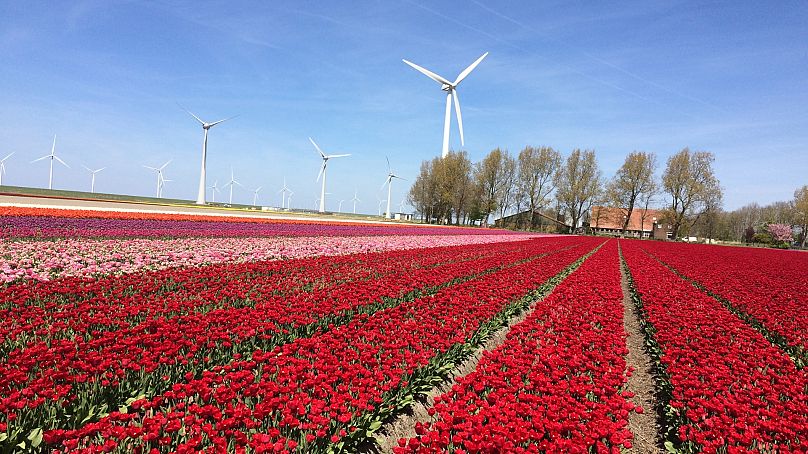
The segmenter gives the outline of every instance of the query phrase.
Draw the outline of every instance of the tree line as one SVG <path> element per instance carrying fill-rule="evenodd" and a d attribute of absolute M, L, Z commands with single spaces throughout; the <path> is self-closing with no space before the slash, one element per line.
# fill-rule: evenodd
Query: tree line
<path fill-rule="evenodd" d="M 536 216 L 560 220 L 570 232 L 587 227 L 592 206 L 601 205 L 622 210 L 624 217 L 622 228 L 624 234 L 634 211 L 646 212 L 650 208 L 662 210 L 663 216 L 660 221 L 669 224 L 672 237 L 696 236 L 728 241 L 753 241 L 755 234 L 762 235 L 770 224 L 782 223 L 791 226 L 804 246 L 808 225 L 808 185 L 798 189 L 792 201 L 778 202 L 762 208 L 755 203 L 727 213 L 723 209 L 723 191 L 713 169 L 715 157 L 712 153 L 684 148 L 667 159 L 661 177 L 657 177 L 659 163 L 655 153 L 640 151 L 629 152 L 621 166 L 611 178 L 604 178 L 597 162 L 595 151 L 576 149 L 566 156 L 551 147 L 526 146 L 516 156 L 500 148 L 492 150 L 480 162 L 472 163 L 465 151 L 452 152 L 446 157 L 424 161 L 408 195 L 408 199 L 424 222 L 446 224 L 475 224 L 488 225 L 492 218 L 501 219 L 509 214 L 526 213 L 514 227 L 527 229 L 535 226 Z"/>

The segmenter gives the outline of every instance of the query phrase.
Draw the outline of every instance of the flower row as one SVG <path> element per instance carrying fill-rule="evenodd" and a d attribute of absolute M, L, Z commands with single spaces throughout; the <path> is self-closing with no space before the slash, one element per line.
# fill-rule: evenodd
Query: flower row
<path fill-rule="evenodd" d="M 566 239 L 566 247 L 547 256 L 547 246 L 539 241 L 525 243 L 523 251 L 511 253 L 513 266 L 445 288 L 430 296 L 411 299 L 368 315 L 357 315 L 349 323 L 270 349 L 259 349 L 227 365 L 215 367 L 174 385 L 164 394 L 131 402 L 130 406 L 75 430 L 52 430 L 44 432 L 46 443 L 71 449 L 89 445 L 88 453 L 102 449 L 110 441 L 128 451 L 145 452 L 153 448 L 183 452 L 207 449 L 217 452 L 231 451 L 248 447 L 258 452 L 277 450 L 308 452 L 345 448 L 346 443 L 367 438 L 386 416 L 405 407 L 416 390 L 410 388 L 432 361 L 468 340 L 482 324 L 491 319 L 512 301 L 524 295 L 563 269 L 591 248 L 593 241 L 586 239 Z M 522 262 L 519 258 L 538 257 Z"/>
<path fill-rule="evenodd" d="M 669 443 L 687 452 L 702 450 L 709 452 L 743 452 L 747 450 L 760 450 L 766 452 L 802 452 L 808 448 L 808 379 L 783 352 L 713 298 L 679 277 L 641 249 L 645 243 L 634 241 L 623 241 L 623 253 L 632 274 L 637 294 L 646 319 L 653 328 L 654 338 L 660 350 L 661 365 L 670 381 L 670 400 L 662 412 L 667 418 L 665 431 L 670 433 Z"/>
<path fill-rule="evenodd" d="M 775 332 L 786 339 L 789 346 L 796 347 L 797 354 L 808 355 L 808 278 L 808 255 L 794 251 L 785 251 L 766 249 L 732 248 L 703 245 L 680 245 L 661 243 L 643 245 L 646 250 L 690 279 L 700 284 L 712 293 L 728 301 L 732 306 L 756 319 L 767 329 Z"/>
<path fill-rule="evenodd" d="M 459 227 L 410 225 L 386 223 L 294 220 L 260 217 L 251 217 L 179 214 L 143 213 L 35 208 L 0 207 L 0 237 L 11 238 L 31 237 L 42 238 L 67 237 L 182 237 L 195 236 L 218 237 L 251 236 L 363 236 L 386 235 L 447 235 L 506 234 L 510 231 Z"/>
<path fill-rule="evenodd" d="M 458 380 L 451 390 L 435 398 L 435 406 L 428 411 L 433 417 L 432 422 L 416 424 L 417 437 L 399 440 L 395 453 L 460 452 L 476 453 L 499 452 L 618 452 L 621 447 L 631 448 L 632 435 L 628 429 L 628 413 L 636 408 L 619 392 L 626 382 L 626 364 L 623 356 L 627 353 L 623 328 L 621 279 L 616 241 L 610 241 L 536 306 L 525 320 L 512 327 L 504 344 L 484 354 L 474 371 Z"/>
<path fill-rule="evenodd" d="M 136 239 L 61 239 L 57 241 L 0 241 L 0 283 L 22 280 L 48 280 L 63 276 L 92 276 L 127 273 L 147 269 L 158 269 L 180 266 L 195 266 L 219 263 L 237 263 L 328 255 L 337 255 L 422 248 L 505 242 L 524 240 L 534 236 L 518 235 L 472 235 L 358 236 L 222 238 Z"/>

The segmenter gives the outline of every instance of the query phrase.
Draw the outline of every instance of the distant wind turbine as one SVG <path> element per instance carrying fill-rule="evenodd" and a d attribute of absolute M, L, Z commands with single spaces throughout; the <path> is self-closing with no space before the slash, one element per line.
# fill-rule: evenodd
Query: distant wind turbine
<path fill-rule="evenodd" d="M 291 199 L 294 194 L 294 192 L 290 190 L 289 192 L 289 196 L 287 198 L 287 208 L 291 209 Z"/>
<path fill-rule="evenodd" d="M 104 167 L 94 170 L 91 169 L 86 166 L 82 165 L 82 167 L 91 173 L 91 193 L 95 193 L 94 192 L 95 177 L 97 173 L 105 169 L 105 167 Z"/>
<path fill-rule="evenodd" d="M 204 131 L 204 135 L 202 149 L 202 154 L 200 178 L 198 193 L 198 197 L 196 203 L 201 205 L 205 204 L 206 182 L 206 159 L 207 151 L 208 131 L 212 127 L 236 117 L 237 116 L 230 117 L 210 123 L 204 121 L 196 115 L 181 105 L 177 104 L 200 123 Z"/>
<path fill-rule="evenodd" d="M 399 212 L 402 213 L 403 213 L 404 208 L 405 204 L 405 198 L 402 198 L 402 199 L 399 206 Z"/>
<path fill-rule="evenodd" d="M 451 110 L 452 98 L 454 98 L 454 103 L 461 141 L 461 145 L 464 145 L 464 137 L 461 112 L 459 100 L 456 89 L 460 82 L 467 77 L 488 54 L 488 52 L 486 52 L 474 62 L 459 74 L 455 81 L 452 82 L 445 78 L 411 62 L 404 58 L 403 62 L 435 81 L 441 84 L 441 89 L 447 92 L 444 129 L 442 153 L 442 157 L 447 157 L 449 148 L 449 136 L 451 117 Z"/>
<path fill-rule="evenodd" d="M 391 194 L 392 180 L 395 178 L 404 180 L 403 178 L 395 174 L 392 170 L 390 166 L 389 159 L 387 158 L 388 174 L 386 181 L 383 184 L 380 189 L 383 189 L 384 185 L 388 185 L 387 208 L 387 218 L 392 219 L 391 206 Z"/>
<path fill-rule="evenodd" d="M 220 192 L 220 191 L 217 185 L 218 185 L 218 180 L 216 180 L 213 185 L 208 188 L 212 190 L 211 192 L 212 192 L 211 202 L 215 203 L 215 196 L 216 192 Z"/>
<path fill-rule="evenodd" d="M 282 203 L 281 208 L 288 208 L 286 205 L 286 194 L 287 192 L 291 193 L 291 191 L 287 186 L 286 182 L 286 178 L 284 176 L 284 180 L 283 187 L 277 192 L 282 194 Z"/>
<path fill-rule="evenodd" d="M 234 179 L 234 175 L 232 167 L 231 168 L 231 177 L 230 181 L 224 186 L 230 186 L 229 197 L 229 205 L 232 205 L 233 187 L 235 185 L 239 185 L 237 186 L 244 187 L 241 183 Z"/>
<path fill-rule="evenodd" d="M 259 186 L 258 188 L 254 189 L 254 193 L 253 206 L 256 206 L 259 192 L 259 191 L 263 188 Z"/>
<path fill-rule="evenodd" d="M 156 172 L 157 177 L 156 190 L 156 197 L 159 198 L 161 197 L 162 188 L 164 179 L 163 174 L 163 170 L 173 161 L 171 159 L 159 167 L 143 166 L 148 169 Z"/>
<path fill-rule="evenodd" d="M 322 180 L 321 196 L 319 200 L 319 211 L 324 213 L 325 209 L 325 199 L 326 191 L 325 193 L 326 181 L 326 172 L 328 160 L 332 158 L 345 157 L 350 156 L 350 154 L 344 154 L 326 155 L 314 141 L 310 136 L 309 138 L 310 142 L 312 143 L 321 156 L 323 161 L 317 179 L 318 182 L 321 176 Z"/>
<path fill-rule="evenodd" d="M 54 135 L 52 150 L 50 154 L 31 161 L 31 164 L 42 160 L 49 159 L 50 161 L 49 181 L 48 188 L 49 190 L 52 189 L 53 173 L 53 161 L 55 160 L 59 162 L 65 166 L 65 167 L 69 168 L 69 166 L 61 159 L 55 155 L 55 151 L 56 135 Z"/>
<path fill-rule="evenodd" d="M 381 216 L 382 216 L 382 206 L 386 200 L 384 199 L 382 199 L 377 196 L 378 204 L 378 215 Z"/>
<path fill-rule="evenodd" d="M 343 199 L 342 198 L 339 202 L 338 207 L 338 212 L 342 213 L 342 204 L 343 204 L 345 200 Z"/>
<path fill-rule="evenodd" d="M 5 162 L 8 159 L 16 152 L 12 152 L 5 157 L 1 160 L 0 161 L 0 185 L 2 185 L 2 176 L 6 173 Z"/>
<path fill-rule="evenodd" d="M 362 200 L 358 199 L 357 191 L 355 188 L 355 194 L 352 200 L 351 198 L 352 203 L 353 201 L 353 214 L 356 214 L 356 203 L 361 201 Z"/>

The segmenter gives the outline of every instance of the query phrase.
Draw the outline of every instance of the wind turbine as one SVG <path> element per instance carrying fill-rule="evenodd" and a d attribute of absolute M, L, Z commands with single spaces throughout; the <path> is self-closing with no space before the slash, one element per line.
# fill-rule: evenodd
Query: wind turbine
<path fill-rule="evenodd" d="M 350 154 L 344 154 L 326 155 L 314 141 L 310 136 L 309 138 L 310 142 L 312 143 L 321 156 L 323 161 L 320 171 L 317 178 L 317 182 L 322 176 L 322 182 L 321 195 L 319 205 L 319 212 L 325 212 L 325 199 L 326 191 L 325 193 L 327 161 L 332 158 L 345 157 L 350 156 Z"/>
<path fill-rule="evenodd" d="M 218 180 L 215 180 L 214 184 L 208 188 L 212 190 L 212 196 L 211 200 L 214 204 L 215 202 L 215 194 L 216 192 L 220 192 L 218 186 Z"/>
<path fill-rule="evenodd" d="M 339 201 L 338 208 L 338 212 L 342 213 L 341 212 L 341 209 L 342 205 L 345 200 L 343 199 Z"/>
<path fill-rule="evenodd" d="M 381 209 L 382 211 L 382 206 L 385 201 L 385 199 L 382 199 L 378 197 L 378 195 L 376 196 L 379 203 L 378 206 L 378 215 L 381 216 L 382 214 Z"/>
<path fill-rule="evenodd" d="M 172 162 L 172 158 L 170 160 L 158 168 L 159 167 L 142 166 L 148 169 L 155 171 L 157 176 L 156 193 L 156 197 L 159 198 L 161 197 L 161 192 L 164 180 L 163 175 L 163 170 Z"/>
<path fill-rule="evenodd" d="M 287 203 L 289 210 L 291 207 L 291 199 L 294 194 L 294 192 L 290 190 L 289 192 L 289 196 L 287 198 Z"/>
<path fill-rule="evenodd" d="M 105 169 L 105 167 L 104 167 L 94 170 L 91 169 L 86 166 L 82 165 L 87 171 L 91 173 L 91 193 L 94 193 L 94 186 L 96 173 L 97 173 Z"/>
<path fill-rule="evenodd" d="M 277 192 L 282 194 L 282 204 L 281 208 L 289 208 L 287 207 L 286 206 L 286 193 L 288 192 L 292 192 L 287 186 L 286 182 L 286 178 L 284 176 L 284 183 L 282 188 Z"/>
<path fill-rule="evenodd" d="M 262 187 L 258 186 L 260 187 L 256 188 L 253 192 L 254 192 L 253 206 L 256 206 L 257 202 L 258 194 Z"/>
<path fill-rule="evenodd" d="M 315 209 L 317 209 L 319 205 L 320 208 L 320 212 L 322 212 L 323 205 L 321 204 L 321 200 L 323 200 L 319 197 L 315 197 L 315 205 L 314 203 Z M 326 191 L 325 195 L 331 195 L 331 193 L 327 192 Z"/>
<path fill-rule="evenodd" d="M 200 123 L 204 131 L 204 135 L 202 149 L 202 154 L 200 178 L 198 193 L 198 197 L 196 203 L 201 205 L 205 204 L 206 180 L 206 159 L 207 151 L 208 131 L 212 127 L 236 117 L 237 116 L 230 117 L 210 123 L 204 121 L 196 115 L 181 105 L 177 104 Z"/>
<path fill-rule="evenodd" d="M 388 185 L 387 209 L 386 214 L 387 212 L 387 218 L 392 219 L 391 206 L 391 194 L 392 180 L 395 178 L 404 180 L 403 178 L 395 174 L 392 170 L 390 166 L 389 159 L 387 158 L 388 174 L 386 181 L 383 184 L 380 189 L 383 189 L 384 185 Z"/>
<path fill-rule="evenodd" d="M 231 168 L 231 177 L 230 181 L 224 186 L 230 186 L 229 203 L 229 205 L 232 205 L 233 187 L 235 185 L 239 185 L 237 186 L 244 187 L 241 183 L 234 179 L 234 175 L 232 167 Z"/>
<path fill-rule="evenodd" d="M 16 152 L 12 152 L 5 157 L 1 160 L 0 161 L 0 185 L 2 185 L 2 176 L 6 173 L 5 164 L 4 164 L 6 160 L 10 158 Z"/>
<path fill-rule="evenodd" d="M 403 213 L 404 208 L 405 204 L 405 198 L 402 198 L 402 199 L 399 206 L 399 212 L 402 213 Z"/>
<path fill-rule="evenodd" d="M 56 135 L 54 135 L 52 150 L 50 154 L 31 161 L 31 164 L 45 159 L 49 159 L 50 161 L 49 181 L 48 190 L 52 189 L 53 171 L 53 161 L 56 160 L 68 168 L 70 167 L 61 159 L 55 155 L 55 151 Z"/>
<path fill-rule="evenodd" d="M 361 201 L 359 198 L 358 200 L 357 191 L 355 188 L 355 194 L 352 200 L 353 204 L 353 214 L 356 214 L 356 203 Z"/>
<path fill-rule="evenodd" d="M 445 78 L 413 63 L 404 58 L 403 62 L 435 81 L 441 84 L 441 89 L 447 93 L 446 104 L 443 142 L 442 153 L 442 157 L 447 157 L 449 146 L 449 136 L 452 98 L 454 98 L 454 102 L 460 135 L 461 145 L 464 145 L 464 137 L 459 99 L 457 93 L 456 89 L 460 82 L 468 76 L 475 68 L 489 53 L 486 52 L 474 62 L 459 74 L 455 81 L 452 82 Z"/>

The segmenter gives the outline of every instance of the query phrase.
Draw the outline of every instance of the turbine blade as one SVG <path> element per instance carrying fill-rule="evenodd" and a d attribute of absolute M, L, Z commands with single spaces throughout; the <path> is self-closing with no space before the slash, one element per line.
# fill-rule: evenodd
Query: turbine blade
<path fill-rule="evenodd" d="M 326 161 L 323 161 L 323 163 L 318 174 L 316 181 L 319 181 L 320 179 L 320 178 L 324 172 L 327 164 L 326 165 Z"/>
<path fill-rule="evenodd" d="M 209 126 L 212 127 L 216 125 L 235 118 L 239 116 L 240 115 L 236 115 L 220 120 L 219 120 L 210 124 Z"/>
<path fill-rule="evenodd" d="M 486 52 L 468 67 L 459 74 L 456 80 L 453 85 L 456 86 L 472 72 L 476 67 L 488 54 L 488 52 Z"/>
<path fill-rule="evenodd" d="M 461 145 L 464 145 L 464 137 L 462 119 L 459 100 L 456 88 L 452 92 L 453 96 L 457 120 L 460 133 Z"/>
<path fill-rule="evenodd" d="M 311 142 L 319 153 L 323 158 L 326 158 L 326 155 L 314 141 L 310 136 L 309 138 L 310 142 Z"/>
<path fill-rule="evenodd" d="M 0 161 L 1 162 L 3 162 L 9 158 L 16 153 L 14 152 L 12 152 L 6 156 L 1 160 Z"/>
<path fill-rule="evenodd" d="M 82 165 L 83 168 L 92 173 L 93 173 L 93 170 L 84 165 Z"/>
<path fill-rule="evenodd" d="M 389 175 L 388 176 L 384 183 L 381 185 L 380 189 L 381 191 L 384 187 L 386 185 L 391 182 L 392 177 L 393 176 Z"/>
<path fill-rule="evenodd" d="M 389 173 L 393 172 L 391 170 L 389 159 L 386 155 L 387 166 L 388 168 L 388 173 Z"/>
<path fill-rule="evenodd" d="M 351 154 L 338 154 L 334 155 L 331 155 L 325 156 L 330 159 L 330 158 L 334 158 L 345 157 L 351 156 Z"/>
<path fill-rule="evenodd" d="M 51 155 L 53 156 L 55 153 L 55 147 L 56 139 L 56 135 L 54 135 L 52 147 L 52 150 Z"/>
<path fill-rule="evenodd" d="M 51 156 L 51 155 L 47 155 L 36 159 L 30 162 L 33 163 L 52 157 Z"/>
<path fill-rule="evenodd" d="M 53 155 L 53 158 L 59 162 L 63 165 L 68 168 L 70 168 L 64 161 L 57 156 Z"/>
<path fill-rule="evenodd" d="M 94 173 L 97 172 L 99 172 L 105 169 L 107 167 L 104 167 L 100 168 L 94 171 Z"/>
<path fill-rule="evenodd" d="M 177 105 L 198 121 L 201 125 L 203 125 L 206 123 L 188 109 L 187 109 L 178 102 L 177 101 Z"/>
<path fill-rule="evenodd" d="M 452 85 L 452 83 L 445 78 L 428 70 L 409 61 L 404 58 L 402 61 L 433 80 L 439 83 L 443 84 Z"/>
<path fill-rule="evenodd" d="M 174 160 L 172 159 L 169 160 L 160 167 L 159 169 L 162 170 Z"/>

